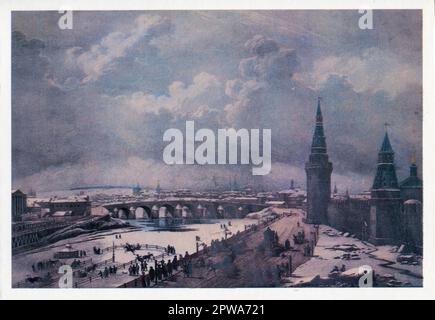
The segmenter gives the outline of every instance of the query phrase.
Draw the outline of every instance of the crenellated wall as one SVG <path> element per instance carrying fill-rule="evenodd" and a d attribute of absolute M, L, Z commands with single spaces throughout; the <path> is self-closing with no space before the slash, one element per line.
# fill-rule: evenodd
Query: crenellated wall
<path fill-rule="evenodd" d="M 348 197 L 342 197 L 340 198 L 331 198 L 328 207 L 328 212 L 327 216 L 329 225 L 341 231 L 354 234 L 359 238 L 367 241 L 370 218 L 370 199 L 356 199 Z"/>
<path fill-rule="evenodd" d="M 371 198 L 353 198 L 352 197 L 341 197 L 331 198 L 328 207 L 328 225 L 344 232 L 348 232 L 363 240 L 369 241 L 370 219 L 370 213 L 373 206 Z M 422 205 L 420 201 L 416 200 L 408 200 L 404 202 L 402 200 L 400 207 L 396 209 L 394 214 L 397 218 L 398 233 L 393 242 L 388 244 L 407 244 L 407 250 L 421 253 L 422 249 L 422 230 L 423 226 L 422 222 Z"/>

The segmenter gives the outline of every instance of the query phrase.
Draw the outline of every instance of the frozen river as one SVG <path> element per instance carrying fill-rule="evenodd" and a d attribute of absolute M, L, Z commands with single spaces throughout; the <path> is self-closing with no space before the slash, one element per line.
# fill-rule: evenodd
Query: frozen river
<path fill-rule="evenodd" d="M 212 239 L 220 239 L 226 236 L 224 230 L 221 226 L 225 224 L 232 235 L 238 231 L 243 231 L 245 226 L 256 222 L 256 220 L 248 219 L 234 219 L 230 220 L 226 219 L 196 220 L 173 220 L 159 219 L 157 220 L 129 220 L 130 224 L 140 228 L 141 230 L 125 233 L 119 241 L 133 243 L 140 243 L 155 244 L 163 246 L 171 245 L 175 247 L 178 253 L 183 253 L 187 251 L 192 254 L 196 249 L 196 237 L 198 236 L 201 241 L 209 245 Z"/>
<path fill-rule="evenodd" d="M 62 240 L 48 246 L 14 256 L 13 257 L 13 282 L 19 281 L 27 276 L 32 275 L 32 265 L 40 261 L 48 260 L 54 258 L 54 253 L 64 248 L 67 244 L 71 245 L 74 249 L 87 251 L 87 259 L 92 258 L 94 262 L 102 261 L 111 258 L 112 254 L 110 250 L 101 255 L 93 255 L 93 247 L 106 248 L 111 247 L 113 244 L 118 245 L 128 243 L 134 244 L 138 243 L 143 244 L 150 244 L 162 246 L 166 246 L 170 245 L 175 247 L 178 254 L 184 254 L 187 250 L 190 254 L 196 251 L 196 237 L 199 237 L 201 241 L 209 245 L 213 239 L 220 239 L 226 236 L 224 230 L 221 225 L 225 224 L 230 232 L 234 234 L 245 229 L 245 225 L 249 225 L 257 222 L 256 220 L 248 219 L 234 219 L 230 220 L 226 219 L 178 220 L 171 219 L 145 220 L 140 219 L 127 221 L 138 229 L 117 229 L 83 235 L 68 239 Z M 126 262 L 130 261 L 134 258 L 130 252 L 125 252 L 121 248 L 116 251 L 116 261 L 121 262 Z M 71 261 L 63 259 L 63 263 L 70 263 Z M 114 236 L 121 234 L 121 239 Z"/>

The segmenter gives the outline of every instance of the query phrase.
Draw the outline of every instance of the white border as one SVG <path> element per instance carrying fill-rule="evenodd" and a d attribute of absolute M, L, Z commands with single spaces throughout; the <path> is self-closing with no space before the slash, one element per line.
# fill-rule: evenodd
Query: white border
<path fill-rule="evenodd" d="M 213 1 L 187 0 L 163 0 L 155 1 L 125 0 L 121 1 L 111 0 L 78 0 L 58 1 L 42 0 L 38 1 L 24 0 L 19 1 L 3 0 L 0 6 L 0 167 L 0 299 L 146 299 L 150 300 L 167 299 L 205 299 L 210 300 L 223 299 L 227 300 L 234 299 L 262 300 L 279 299 L 435 299 L 435 212 L 435 197 L 431 196 L 435 183 L 434 165 L 435 161 L 435 149 L 433 127 L 435 125 L 433 44 L 434 36 L 434 4 L 432 0 L 331 0 L 327 1 L 315 0 L 292 1 L 288 0 L 217 0 Z M 306 288 L 302 289 L 290 288 L 249 288 L 227 289 L 54 289 L 11 289 L 11 217 L 10 213 L 11 169 L 11 85 L 10 77 L 11 63 L 10 49 L 11 37 L 11 10 L 61 10 L 63 7 L 72 10 L 188 10 L 208 9 L 213 10 L 236 9 L 244 10 L 265 9 L 423 9 L 423 123 L 424 241 L 423 288 Z"/>

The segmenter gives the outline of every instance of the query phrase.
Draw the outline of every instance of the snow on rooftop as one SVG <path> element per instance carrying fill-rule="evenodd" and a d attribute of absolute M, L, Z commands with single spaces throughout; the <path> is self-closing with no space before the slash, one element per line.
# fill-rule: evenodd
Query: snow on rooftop
<path fill-rule="evenodd" d="M 88 202 L 89 200 L 84 198 L 80 198 L 76 197 L 77 198 L 73 198 L 55 199 L 51 199 L 50 202 L 53 203 L 62 203 L 79 202 Z"/>

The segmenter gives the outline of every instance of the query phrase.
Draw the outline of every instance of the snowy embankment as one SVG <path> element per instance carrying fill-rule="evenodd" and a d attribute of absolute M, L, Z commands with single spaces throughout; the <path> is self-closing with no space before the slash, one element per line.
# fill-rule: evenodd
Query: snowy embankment
<path fill-rule="evenodd" d="M 91 219 L 78 222 L 73 225 L 67 227 L 57 231 L 55 233 L 51 234 L 43 239 L 46 243 L 53 243 L 61 240 L 78 236 L 79 235 L 99 231 L 122 228 L 131 227 L 129 223 L 125 221 L 117 219 L 112 218 L 108 215 L 98 217 Z"/>
<path fill-rule="evenodd" d="M 278 215 L 274 210 L 273 207 L 269 207 L 260 211 L 249 213 L 250 214 L 246 215 L 246 218 L 253 219 L 263 219 L 268 217 L 272 217 Z"/>
<path fill-rule="evenodd" d="M 407 257 L 400 253 L 398 247 L 385 245 L 386 246 L 375 246 L 362 241 L 347 233 L 340 232 L 328 226 L 320 225 L 319 240 L 315 248 L 313 257 L 307 262 L 297 268 L 294 272 L 292 276 L 287 279 L 289 286 L 315 287 L 322 286 L 330 287 L 351 286 L 358 286 L 358 281 L 361 277 L 366 265 L 374 271 L 374 286 L 390 287 L 399 286 L 422 286 L 422 261 L 421 257 L 415 255 L 415 261 L 409 262 L 400 258 Z"/>

